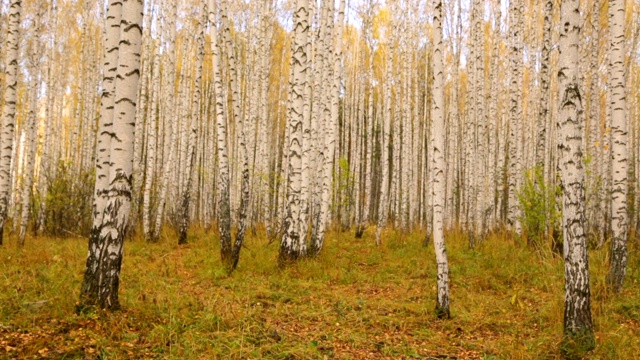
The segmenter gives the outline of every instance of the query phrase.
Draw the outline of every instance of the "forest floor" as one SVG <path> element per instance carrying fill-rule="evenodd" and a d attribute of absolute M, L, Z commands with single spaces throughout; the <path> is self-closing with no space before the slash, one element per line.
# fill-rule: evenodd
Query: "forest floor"
<path fill-rule="evenodd" d="M 122 310 L 112 313 L 94 312 L 77 316 L 75 309 L 84 269 L 87 248 L 85 239 L 28 239 L 25 249 L 18 249 L 11 235 L 0 250 L 0 359 L 137 359 L 141 358 L 206 359 L 280 358 L 284 359 L 559 359 L 562 334 L 564 276 L 562 260 L 550 254 L 542 255 L 503 236 L 493 235 L 471 251 L 462 235 L 450 232 L 447 237 L 451 272 L 451 320 L 439 320 L 435 315 L 435 264 L 432 246 L 422 247 L 423 234 L 401 235 L 392 231 L 385 232 L 383 245 L 376 247 L 370 227 L 362 239 L 354 239 L 353 233 L 330 232 L 320 258 L 304 260 L 282 271 L 276 265 L 278 245 L 258 236 L 251 236 L 242 252 L 238 269 L 229 278 L 221 268 L 216 235 L 195 230 L 188 245 L 179 247 L 168 233 L 159 244 L 148 244 L 136 238 L 126 243 L 120 287 Z M 593 249 L 590 254 L 592 306 L 598 346 L 587 355 L 591 359 L 637 359 L 640 355 L 640 259 L 638 247 L 633 245 L 624 291 L 614 296 L 605 287 L 606 251 Z"/>

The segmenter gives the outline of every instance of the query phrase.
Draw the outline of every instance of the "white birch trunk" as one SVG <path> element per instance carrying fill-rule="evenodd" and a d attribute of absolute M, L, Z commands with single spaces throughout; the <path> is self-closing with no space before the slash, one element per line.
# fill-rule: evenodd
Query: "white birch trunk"
<path fill-rule="evenodd" d="M 313 147 L 312 143 L 316 134 L 311 122 L 311 101 L 312 91 L 309 73 L 311 68 L 309 60 L 304 68 L 305 76 L 303 95 L 302 136 L 301 173 L 300 196 L 300 217 L 298 221 L 299 228 L 299 253 L 303 256 L 307 253 L 308 243 L 308 233 L 310 222 L 309 214 L 310 216 L 311 187 L 312 183 L 310 178 L 315 169 L 312 169 Z M 309 58 L 312 53 L 312 37 L 307 34 L 306 39 L 305 52 Z M 313 3 L 309 4 L 307 25 L 312 23 L 313 16 Z"/>
<path fill-rule="evenodd" d="M 500 0 L 494 0 L 493 5 L 494 19 L 492 52 L 491 57 L 491 91 L 489 91 L 489 133 L 488 166 L 489 195 L 488 214 L 487 223 L 496 225 L 497 213 L 497 207 L 496 196 L 501 196 L 500 188 L 501 178 L 497 176 L 500 172 L 497 159 L 503 155 L 497 149 L 499 140 L 501 111 L 499 111 L 500 75 L 500 61 L 501 25 L 501 5 Z"/>
<path fill-rule="evenodd" d="M 132 196 L 131 192 L 137 91 L 140 74 L 140 59 L 143 5 L 142 0 L 111 1 L 107 15 L 115 17 L 118 12 L 122 15 L 118 34 L 119 46 L 117 53 L 117 66 L 112 117 L 113 127 L 112 139 L 109 150 L 108 187 L 105 197 L 105 204 L 102 215 L 94 214 L 94 225 L 89 243 L 89 252 L 84 280 L 81 293 L 81 306 L 96 306 L 112 310 L 119 308 L 118 293 L 124 239 L 129 226 L 129 215 Z M 100 218 L 101 223 L 95 224 L 95 218 Z M 113 43 L 109 37 L 106 45 Z"/>
<path fill-rule="evenodd" d="M 231 39 L 231 32 L 228 17 L 227 3 L 223 2 L 221 9 L 221 24 L 223 27 L 224 40 L 226 44 L 227 55 L 228 59 L 232 106 L 232 113 L 236 128 L 236 141 L 238 145 L 237 157 L 242 163 L 241 169 L 240 204 L 238 214 L 237 231 L 233 247 L 237 250 L 238 255 L 243 242 L 246 229 L 246 220 L 249 207 L 250 198 L 249 169 L 249 162 L 245 132 L 245 123 L 243 119 L 241 102 L 239 90 L 239 77 L 236 60 L 237 58 L 236 50 Z M 231 270 L 237 266 L 238 258 L 234 256 Z"/>
<path fill-rule="evenodd" d="M 214 0 L 208 0 L 208 14 L 210 26 L 210 34 L 213 57 L 212 61 L 214 82 L 216 128 L 217 138 L 218 170 L 218 224 L 220 233 L 221 253 L 221 257 L 226 270 L 230 273 L 235 267 L 239 254 L 233 246 L 231 236 L 230 180 L 230 173 L 227 146 L 227 129 L 224 103 L 225 99 L 222 80 L 220 61 L 221 61 L 220 46 L 216 24 L 216 14 Z"/>
<path fill-rule="evenodd" d="M 565 293 L 564 334 L 569 340 L 578 342 L 587 350 L 595 345 L 590 305 L 590 294 L 588 256 L 585 228 L 585 196 L 584 191 L 585 171 L 582 158 L 583 110 L 580 76 L 578 69 L 579 59 L 579 42 L 582 20 L 579 9 L 579 0 L 563 0 L 561 4 L 561 21 L 559 47 L 559 69 L 558 74 L 560 111 L 557 125 L 558 129 L 558 156 L 563 194 L 562 202 L 565 275 Z"/>
<path fill-rule="evenodd" d="M 176 36 L 177 1 L 171 0 L 166 0 L 169 4 L 169 14 L 164 16 L 166 29 L 168 33 L 167 64 L 164 70 L 166 73 L 164 91 L 164 108 L 167 124 L 171 124 L 170 131 L 169 141 L 165 141 L 165 148 L 168 148 L 166 152 L 168 157 L 165 162 L 163 157 L 162 178 L 160 184 L 158 205 L 155 222 L 152 232 L 152 236 L 147 241 L 157 242 L 159 239 L 163 219 L 169 182 L 175 166 L 175 160 L 177 151 L 176 147 L 178 136 L 178 119 L 176 119 L 175 110 L 176 99 L 175 92 L 176 52 L 175 48 Z"/>
<path fill-rule="evenodd" d="M 384 96 L 384 114 L 382 120 L 381 163 L 381 181 L 380 198 L 378 208 L 378 220 L 376 232 L 376 243 L 379 247 L 381 243 L 381 233 L 387 222 L 389 203 L 389 155 L 390 133 L 392 110 L 392 94 L 393 58 L 393 33 L 395 30 L 392 17 L 391 17 L 386 36 L 387 46 L 387 53 L 384 88 L 383 92 Z"/>
<path fill-rule="evenodd" d="M 45 216 L 47 209 L 48 179 L 53 178 L 53 169 L 57 167 L 57 162 L 52 159 L 53 151 L 53 147 L 51 143 L 52 135 L 52 130 L 55 123 L 54 108 L 56 96 L 54 95 L 55 87 L 54 81 L 55 61 L 55 40 L 52 40 L 47 54 L 46 64 L 47 62 L 46 94 L 45 116 L 47 120 L 44 129 L 44 134 L 42 144 L 42 151 L 40 165 L 39 187 L 40 197 L 40 212 L 38 215 L 38 232 L 43 233 L 45 226 Z M 58 16 L 57 7 L 51 2 L 48 10 L 49 32 L 53 39 L 57 39 L 57 20 Z"/>
<path fill-rule="evenodd" d="M 18 242 L 18 246 L 24 247 L 30 211 L 30 205 L 34 179 L 35 160 L 36 151 L 37 121 L 39 110 L 39 105 L 40 65 L 40 57 L 41 13 L 41 7 L 38 3 L 34 21 L 34 30 L 31 36 L 28 64 L 32 82 L 29 86 L 29 109 L 26 121 L 27 123 L 24 130 L 26 151 L 25 158 L 26 163 L 23 169 L 23 175 L 24 181 L 22 191 L 22 204 Z"/>
<path fill-rule="evenodd" d="M 280 266 L 284 266 L 305 254 L 300 254 L 300 224 L 299 226 L 301 208 L 302 156 L 302 130 L 304 118 L 304 95 L 306 91 L 307 83 L 308 55 L 306 51 L 309 28 L 308 19 L 309 19 L 308 0 L 297 0 L 294 15 L 294 42 L 291 61 L 292 75 L 290 82 L 290 109 L 288 109 L 287 126 L 289 130 L 289 138 L 285 145 L 285 149 L 288 153 L 288 167 L 285 217 L 283 227 L 284 233 L 281 240 L 278 262 Z"/>
<path fill-rule="evenodd" d="M 510 57 L 510 74 L 511 78 L 510 101 L 509 108 L 510 114 L 509 133 L 509 157 L 508 186 L 508 221 L 513 231 L 518 235 L 521 233 L 520 214 L 519 206 L 517 196 L 522 175 L 522 153 L 521 149 L 522 135 L 522 43 L 522 19 L 521 15 L 522 5 L 522 0 L 515 0 L 509 3 L 510 26 L 510 44 L 511 48 Z"/>
<path fill-rule="evenodd" d="M 313 255 L 318 255 L 323 247 L 326 228 L 326 223 L 328 222 L 331 191 L 333 184 L 333 178 L 332 173 L 334 162 L 334 157 L 336 137 L 338 129 L 339 105 L 339 100 L 341 81 L 341 71 L 343 31 L 345 0 L 339 0 L 339 8 L 337 16 L 335 34 L 335 50 L 333 58 L 334 62 L 332 72 L 333 78 L 331 79 L 332 85 L 330 95 L 330 115 L 327 119 L 325 126 L 326 131 L 324 144 L 322 178 L 322 187 L 321 206 L 317 224 L 314 224 L 312 240 L 309 251 Z M 333 5 L 329 7 L 333 10 Z"/>
<path fill-rule="evenodd" d="M 625 0 L 610 0 L 609 5 L 609 38 L 610 42 L 609 59 L 609 88 L 611 92 L 610 102 L 612 123 L 611 130 L 612 159 L 611 188 L 611 260 L 607 280 L 615 292 L 620 292 L 623 285 L 627 264 L 627 239 L 628 225 L 627 202 L 628 163 L 627 148 L 627 117 L 625 66 Z"/>
<path fill-rule="evenodd" d="M 4 225 L 7 216 L 10 199 L 10 192 L 12 184 L 11 177 L 11 167 L 14 148 L 14 133 L 16 112 L 19 48 L 21 6 L 22 0 L 12 0 L 9 5 L 8 21 L 5 54 L 5 86 L 1 137 L 0 144 L 0 246 L 3 242 Z"/>
<path fill-rule="evenodd" d="M 194 90 L 192 96 L 192 107 L 188 118 L 189 126 L 184 171 L 185 181 L 185 185 L 182 190 L 181 199 L 179 234 L 178 244 L 187 244 L 187 233 L 190 221 L 190 216 L 189 212 L 191 203 L 193 179 L 194 175 L 193 170 L 195 166 L 198 131 L 201 111 L 200 110 L 201 88 L 203 67 L 205 39 L 204 35 L 205 21 L 206 17 L 202 15 L 197 26 L 197 31 L 198 35 L 196 41 L 197 50 L 196 55 Z M 205 15 L 203 9 L 202 14 Z"/>
<path fill-rule="evenodd" d="M 153 63 L 150 75 L 152 79 L 151 94 L 150 93 L 151 102 L 147 120 L 147 153 L 145 170 L 146 172 L 143 190 L 143 231 L 145 239 L 151 239 L 152 237 L 150 220 L 151 216 L 151 190 L 156 168 L 156 156 L 158 117 L 158 102 L 160 86 L 160 55 L 153 55 Z"/>
<path fill-rule="evenodd" d="M 431 155 L 432 167 L 431 175 L 433 216 L 433 237 L 437 268 L 437 291 L 436 312 L 439 318 L 450 318 L 449 299 L 449 277 L 448 260 L 446 251 L 443 227 L 444 223 L 445 185 L 445 160 L 444 156 L 445 134 L 444 103 L 444 76 L 442 30 L 442 21 L 443 17 L 442 0 L 438 0 L 435 5 L 435 12 L 433 18 L 434 29 L 433 76 L 433 124 L 432 128 L 433 140 Z"/>

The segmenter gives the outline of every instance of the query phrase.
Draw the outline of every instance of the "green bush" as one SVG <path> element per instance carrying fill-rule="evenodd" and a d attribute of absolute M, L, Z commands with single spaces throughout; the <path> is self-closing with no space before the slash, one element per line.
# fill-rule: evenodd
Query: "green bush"
<path fill-rule="evenodd" d="M 66 237 L 73 236 L 88 237 L 91 228 L 94 184 L 94 171 L 76 171 L 69 163 L 60 161 L 53 176 L 45 175 L 45 180 L 47 184 L 47 192 L 44 201 L 44 210 L 39 203 L 37 213 L 41 214 L 39 221 L 43 222 L 41 228 L 44 235 L 55 237 Z"/>
<path fill-rule="evenodd" d="M 561 213 L 558 207 L 557 200 L 561 190 L 559 186 L 555 186 L 545 183 L 543 172 L 541 168 L 535 167 L 527 172 L 525 182 L 518 196 L 521 209 L 521 223 L 529 245 L 539 249 L 544 249 L 555 248 L 554 234 L 561 234 L 560 224 L 561 222 Z M 555 239 L 559 241 L 562 239 Z"/>

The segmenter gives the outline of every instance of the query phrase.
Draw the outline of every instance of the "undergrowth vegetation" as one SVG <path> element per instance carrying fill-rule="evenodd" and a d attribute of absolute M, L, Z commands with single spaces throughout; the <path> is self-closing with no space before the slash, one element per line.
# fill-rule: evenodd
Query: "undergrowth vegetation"
<path fill-rule="evenodd" d="M 136 238 L 126 243 L 121 282 L 121 312 L 74 314 L 85 264 L 86 240 L 32 238 L 24 249 L 18 249 L 12 237 L 0 252 L 0 358 L 105 359 L 167 358 L 176 359 L 223 359 L 257 358 L 312 359 L 452 358 L 463 359 L 559 359 L 562 333 L 564 275 L 561 259 L 515 243 L 507 235 L 493 234 L 471 251 L 461 232 L 447 232 L 451 272 L 452 320 L 438 320 L 435 314 L 435 263 L 432 248 L 421 245 L 425 234 L 404 235 L 388 230 L 381 247 L 376 246 L 370 228 L 361 239 L 354 239 L 353 233 L 330 232 L 322 255 L 281 270 L 276 266 L 278 244 L 269 245 L 265 235 L 249 237 L 237 270 L 229 278 L 220 263 L 217 236 L 196 229 L 187 246 L 178 246 L 175 234 L 165 233 L 162 242 L 153 245 Z M 592 304 L 598 347 L 587 355 L 592 359 L 636 359 L 640 351 L 640 261 L 636 248 L 632 247 L 625 288 L 620 295 L 609 293 L 606 286 L 606 250 L 591 250 Z"/>

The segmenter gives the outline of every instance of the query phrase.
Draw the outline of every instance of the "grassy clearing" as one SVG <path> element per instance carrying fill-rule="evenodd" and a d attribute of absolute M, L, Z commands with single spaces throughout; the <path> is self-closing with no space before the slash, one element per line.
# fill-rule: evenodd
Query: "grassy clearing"
<path fill-rule="evenodd" d="M 355 240 L 352 233 L 330 233 L 321 258 L 306 260 L 283 271 L 276 267 L 278 244 L 267 245 L 264 236 L 249 237 L 236 272 L 227 278 L 219 262 L 219 249 L 216 236 L 195 230 L 188 246 L 179 247 L 169 234 L 160 244 L 149 244 L 136 240 L 126 243 L 121 285 L 122 312 L 76 315 L 74 311 L 84 270 L 87 241 L 80 239 L 31 239 L 24 250 L 17 249 L 13 238 L 0 251 L 0 358 L 105 359 L 156 358 L 189 359 L 234 359 L 238 358 L 311 359 L 451 358 L 464 359 L 558 359 L 563 317 L 563 265 L 559 258 L 541 256 L 502 237 L 494 236 L 472 251 L 461 235 L 449 232 L 447 239 L 451 268 L 452 320 L 444 321 L 435 318 L 435 266 L 433 248 L 421 246 L 424 234 L 402 235 L 387 231 L 382 247 L 376 247 L 370 230 L 363 239 Z M 624 292 L 615 296 L 608 294 L 605 285 L 605 251 L 591 251 L 593 309 L 598 346 L 588 357 L 594 359 L 637 359 L 640 351 L 640 260 L 633 249 Z"/>

